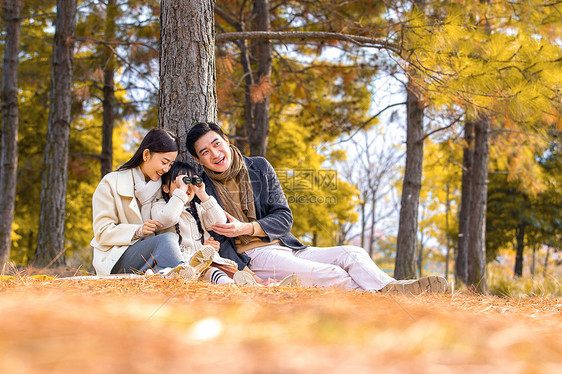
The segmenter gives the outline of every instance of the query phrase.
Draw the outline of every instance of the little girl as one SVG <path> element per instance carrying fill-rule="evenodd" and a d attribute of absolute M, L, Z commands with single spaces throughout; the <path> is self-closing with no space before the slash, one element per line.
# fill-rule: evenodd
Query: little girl
<path fill-rule="evenodd" d="M 236 262 L 221 257 L 218 252 L 220 245 L 208 232 L 215 223 L 227 223 L 227 218 L 225 213 L 214 197 L 208 195 L 205 190 L 205 185 L 199 177 L 195 176 L 193 167 L 187 163 L 176 161 L 162 178 L 162 192 L 163 198 L 152 204 L 151 213 L 153 219 L 162 223 L 163 229 L 175 227 L 175 231 L 179 236 L 180 248 L 185 259 L 198 273 L 209 267 L 202 277 L 212 283 L 217 284 L 234 283 L 238 285 L 298 286 L 301 282 L 297 275 L 290 275 L 279 281 L 272 279 L 264 281 L 247 271 L 238 271 Z M 202 204 L 195 203 L 193 199 L 196 194 Z"/>
<path fill-rule="evenodd" d="M 204 279 L 216 284 L 235 283 L 241 285 L 257 285 L 254 277 L 248 272 L 238 270 L 235 262 L 221 257 L 218 253 L 219 243 L 211 237 L 207 231 L 216 223 L 227 223 L 227 218 L 224 212 L 214 197 L 210 197 L 205 191 L 205 186 L 199 177 L 194 176 L 194 169 L 187 163 L 176 161 L 167 173 L 162 176 L 162 191 L 163 199 L 158 200 L 152 204 L 151 213 L 152 218 L 161 223 L 166 231 L 175 231 L 179 236 L 180 249 L 185 260 L 199 272 L 204 271 L 206 267 L 210 266 L 204 274 Z M 193 199 L 196 194 L 202 204 L 196 204 Z"/>

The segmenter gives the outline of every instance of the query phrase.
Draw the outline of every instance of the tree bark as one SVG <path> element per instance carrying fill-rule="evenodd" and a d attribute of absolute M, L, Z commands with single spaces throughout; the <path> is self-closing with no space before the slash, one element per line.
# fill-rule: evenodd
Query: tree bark
<path fill-rule="evenodd" d="M 415 255 L 417 247 L 417 218 L 422 175 L 423 151 L 423 106 L 418 95 L 410 85 L 407 89 L 407 139 L 406 162 L 402 192 L 397 244 L 396 260 L 394 277 L 397 279 L 406 279 L 415 277 Z"/>
<path fill-rule="evenodd" d="M 161 32 L 159 112 L 159 126 L 172 131 L 180 140 L 180 148 L 177 160 L 185 161 L 192 159 L 187 152 L 185 141 L 186 134 L 193 125 L 199 122 L 217 122 L 217 108 L 215 60 L 214 4 L 214 0 L 161 0 Z"/>
<path fill-rule="evenodd" d="M 467 258 L 467 286 L 471 289 L 477 292 L 485 292 L 487 288 L 486 281 L 485 231 L 486 217 L 487 189 L 488 165 L 489 154 L 488 149 L 489 125 L 489 118 L 482 114 L 475 123 L 474 153 L 472 179 L 471 184 L 472 194 L 470 208 L 470 217 L 469 234 Z"/>
<path fill-rule="evenodd" d="M 112 49 L 105 47 L 103 55 L 103 62 L 105 63 L 104 72 L 103 103 L 102 143 L 101 164 L 101 177 L 112 171 L 113 157 L 113 141 L 112 141 L 115 117 L 115 94 L 114 87 L 115 61 Z M 108 0 L 106 7 L 105 40 L 109 42 L 115 41 L 116 31 L 115 21 L 117 14 L 117 8 L 115 0 Z"/>
<path fill-rule="evenodd" d="M 516 256 L 514 270 L 514 277 L 522 277 L 523 273 L 523 259 L 524 249 L 525 227 L 525 223 L 521 222 L 518 226 L 516 236 L 517 243 Z"/>
<path fill-rule="evenodd" d="M 263 95 L 263 100 L 259 100 L 255 101 L 253 108 L 254 112 L 253 118 L 254 118 L 253 128 L 248 130 L 249 143 L 251 156 L 266 156 L 269 132 L 269 92 Z M 271 74 L 272 56 L 271 45 L 268 39 L 259 39 L 256 43 L 258 66 L 256 83 L 260 86 L 267 85 L 267 91 L 269 91 L 269 82 Z M 254 12 L 256 16 L 257 26 L 257 31 L 270 31 L 269 8 L 269 0 L 254 0 Z"/>
<path fill-rule="evenodd" d="M 19 63 L 18 56 L 20 40 L 20 20 L 21 0 L 13 0 L 4 4 L 4 14 L 6 25 L 6 32 L 1 90 L 2 118 L 2 125 L 0 157 L 0 274 L 2 274 L 5 266 L 8 262 L 10 257 L 12 226 L 14 217 L 17 173 L 18 131 L 19 122 L 18 113 L 18 73 Z"/>
<path fill-rule="evenodd" d="M 463 162 L 461 188 L 461 205 L 459 211 L 459 222 L 458 245 L 455 263 L 455 274 L 457 283 L 461 281 L 466 284 L 467 282 L 467 270 L 468 236 L 470 221 L 470 214 L 469 210 L 471 202 L 472 192 L 471 187 L 472 173 L 472 169 L 474 154 L 474 122 L 468 119 L 465 124 L 464 133 Z"/>
<path fill-rule="evenodd" d="M 45 266 L 51 263 L 58 265 L 64 265 L 66 190 L 68 162 L 68 154 L 71 113 L 74 41 L 76 21 L 76 0 L 58 0 L 53 51 L 53 61 L 51 91 L 51 105 L 49 113 L 44 172 L 42 182 L 40 215 L 37 245 L 35 256 L 35 264 L 39 266 Z"/>

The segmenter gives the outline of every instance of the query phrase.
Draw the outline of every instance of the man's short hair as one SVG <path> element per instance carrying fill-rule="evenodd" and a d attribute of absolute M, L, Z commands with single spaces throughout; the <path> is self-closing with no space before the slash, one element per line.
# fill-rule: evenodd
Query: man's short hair
<path fill-rule="evenodd" d="M 193 126 L 189 131 L 186 137 L 186 145 L 187 149 L 192 156 L 198 158 L 194 145 L 196 141 L 209 132 L 213 131 L 220 135 L 224 140 L 226 137 L 222 130 L 217 124 L 210 122 L 201 122 Z"/>

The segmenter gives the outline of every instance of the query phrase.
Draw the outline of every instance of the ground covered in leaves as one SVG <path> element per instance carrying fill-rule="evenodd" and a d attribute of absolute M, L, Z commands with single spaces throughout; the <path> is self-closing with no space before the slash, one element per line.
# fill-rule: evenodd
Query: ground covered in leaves
<path fill-rule="evenodd" d="M 202 282 L 184 282 L 172 279 L 68 280 L 25 277 L 0 279 L 0 373 L 330 373 L 562 373 L 562 299 L 545 296 L 520 300 L 457 293 L 438 296 L 401 297 L 326 289 L 304 288 L 259 288 L 218 286 Z"/>

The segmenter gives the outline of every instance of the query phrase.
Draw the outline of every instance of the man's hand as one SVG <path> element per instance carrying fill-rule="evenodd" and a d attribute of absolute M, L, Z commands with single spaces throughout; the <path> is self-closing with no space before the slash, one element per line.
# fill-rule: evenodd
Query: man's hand
<path fill-rule="evenodd" d="M 142 228 L 142 232 L 143 236 L 149 235 L 155 232 L 158 227 L 162 227 L 163 225 L 159 222 L 151 219 L 147 219 L 143 224 Z"/>
<path fill-rule="evenodd" d="M 215 250 L 216 251 L 218 252 L 220 248 L 220 243 L 217 241 L 212 237 L 211 237 L 202 244 L 207 245 L 208 245 L 212 246 Z"/>
<path fill-rule="evenodd" d="M 235 237 L 243 235 L 252 235 L 254 231 L 253 225 L 250 223 L 243 223 L 238 220 L 227 212 L 225 214 L 230 222 L 223 224 L 218 223 L 212 226 L 212 231 L 224 236 L 231 237 Z"/>

